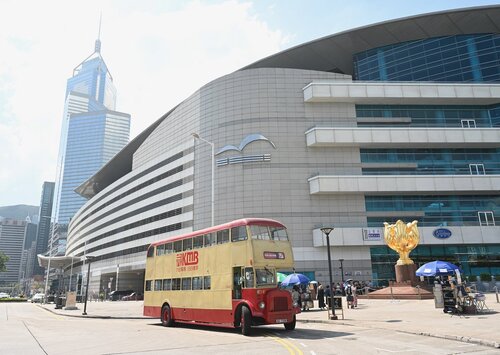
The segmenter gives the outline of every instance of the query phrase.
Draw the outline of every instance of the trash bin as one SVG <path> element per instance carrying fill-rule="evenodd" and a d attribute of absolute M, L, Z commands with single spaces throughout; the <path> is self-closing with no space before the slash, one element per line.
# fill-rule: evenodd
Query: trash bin
<path fill-rule="evenodd" d="M 61 309 L 65 306 L 66 302 L 66 298 L 64 297 L 56 297 L 55 301 L 56 307 L 55 305 L 55 309 Z"/>

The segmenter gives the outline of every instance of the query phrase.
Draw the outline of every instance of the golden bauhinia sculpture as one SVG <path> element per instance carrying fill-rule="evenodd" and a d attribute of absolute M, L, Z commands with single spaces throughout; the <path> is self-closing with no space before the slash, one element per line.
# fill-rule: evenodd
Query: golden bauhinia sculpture
<path fill-rule="evenodd" d="M 409 257 L 409 253 L 419 244 L 419 232 L 417 226 L 418 221 L 416 220 L 410 223 L 405 223 L 399 219 L 395 224 L 390 224 L 384 221 L 384 237 L 387 245 L 398 253 L 400 257 L 396 265 L 402 265 L 415 264 Z"/>

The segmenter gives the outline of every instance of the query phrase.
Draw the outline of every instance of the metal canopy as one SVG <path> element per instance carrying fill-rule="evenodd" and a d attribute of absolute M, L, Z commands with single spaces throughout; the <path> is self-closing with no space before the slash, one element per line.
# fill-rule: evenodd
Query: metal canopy
<path fill-rule="evenodd" d="M 62 269 L 71 266 L 72 263 L 75 263 L 85 259 L 83 257 L 61 256 L 53 256 L 51 257 L 40 254 L 37 255 L 38 259 L 38 262 L 40 267 L 47 268 L 48 266 L 49 258 L 50 260 L 50 264 L 51 268 Z"/>

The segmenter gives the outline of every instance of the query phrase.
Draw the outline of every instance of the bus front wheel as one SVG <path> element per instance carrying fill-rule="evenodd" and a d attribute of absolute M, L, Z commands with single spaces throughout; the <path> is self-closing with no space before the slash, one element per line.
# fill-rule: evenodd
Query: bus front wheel
<path fill-rule="evenodd" d="M 246 336 L 250 335 L 251 331 L 252 317 L 250 310 L 245 306 L 243 306 L 241 310 L 241 330 L 242 334 Z"/>
<path fill-rule="evenodd" d="M 162 325 L 166 327 L 170 327 L 174 325 L 174 322 L 171 315 L 171 310 L 169 306 L 170 305 L 164 305 L 162 308 L 161 315 L 161 319 Z"/>
<path fill-rule="evenodd" d="M 284 326 L 286 330 L 294 330 L 296 326 L 296 317 L 294 314 L 292 322 L 289 323 L 285 323 Z"/>

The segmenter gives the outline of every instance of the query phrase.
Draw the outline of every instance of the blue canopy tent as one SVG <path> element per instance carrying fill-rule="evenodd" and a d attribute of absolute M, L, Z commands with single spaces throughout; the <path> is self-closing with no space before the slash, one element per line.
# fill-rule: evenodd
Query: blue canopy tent
<path fill-rule="evenodd" d="M 454 274 L 455 270 L 459 270 L 459 267 L 451 263 L 444 261 L 437 260 L 432 262 L 427 263 L 418 268 L 416 272 L 416 276 L 428 276 L 426 277 L 432 276 L 443 275 Z"/>

